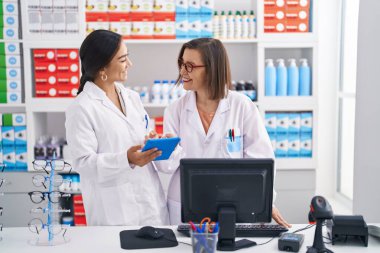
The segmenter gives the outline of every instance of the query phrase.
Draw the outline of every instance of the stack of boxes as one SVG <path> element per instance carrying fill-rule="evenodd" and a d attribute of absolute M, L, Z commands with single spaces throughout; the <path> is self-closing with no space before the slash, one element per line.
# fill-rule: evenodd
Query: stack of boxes
<path fill-rule="evenodd" d="M 79 66 L 78 49 L 34 49 L 33 52 L 35 85 L 35 97 L 74 97 L 77 93 L 79 85 Z"/>
<path fill-rule="evenodd" d="M 74 221 L 74 225 L 77 226 L 86 226 L 86 219 L 85 210 L 83 204 L 83 199 L 81 194 L 75 194 L 73 197 L 73 207 Z"/>
<path fill-rule="evenodd" d="M 22 103 L 21 82 L 21 67 L 20 44 L 16 43 L 0 43 L 0 103 Z"/>
<path fill-rule="evenodd" d="M 0 0 L 0 39 L 9 40 L 14 40 L 19 39 L 19 33 L 20 35 L 19 26 L 19 17 L 18 13 L 19 11 L 18 4 L 18 0 Z"/>
<path fill-rule="evenodd" d="M 294 158 L 299 157 L 308 158 L 312 157 L 312 124 L 313 118 L 311 112 L 279 113 L 272 113 L 265 113 L 265 123 L 276 157 L 283 158 Z"/>
<path fill-rule="evenodd" d="M 6 166 L 6 171 L 27 171 L 27 153 L 26 130 L 26 119 L 25 114 L 21 113 L 16 114 L 0 114 L 1 131 L 0 138 L 0 163 L 4 163 Z"/>
<path fill-rule="evenodd" d="M 28 9 L 28 32 L 32 34 L 39 34 L 43 35 L 48 34 L 56 35 L 69 34 L 79 34 L 79 23 L 78 4 L 78 0 L 28 0 L 26 4 Z"/>
<path fill-rule="evenodd" d="M 269 33 L 297 32 L 311 32 L 310 26 L 311 0 L 279 0 L 275 1 L 271 0 L 264 0 L 264 32 Z"/>
<path fill-rule="evenodd" d="M 88 0 L 86 4 L 86 30 L 88 34 L 95 30 L 100 29 L 110 30 L 118 33 L 122 35 L 124 39 L 175 39 L 175 0 L 92 0 Z"/>
<path fill-rule="evenodd" d="M 176 0 L 176 38 L 182 39 L 187 38 L 209 37 L 213 37 L 213 18 L 214 0 Z"/>

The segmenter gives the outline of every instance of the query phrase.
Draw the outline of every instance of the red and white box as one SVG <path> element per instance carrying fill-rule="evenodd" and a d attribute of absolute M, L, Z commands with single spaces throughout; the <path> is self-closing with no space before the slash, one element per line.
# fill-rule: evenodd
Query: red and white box
<path fill-rule="evenodd" d="M 39 62 L 55 62 L 56 60 L 56 50 L 54 49 L 34 49 L 33 52 L 34 63 Z"/>

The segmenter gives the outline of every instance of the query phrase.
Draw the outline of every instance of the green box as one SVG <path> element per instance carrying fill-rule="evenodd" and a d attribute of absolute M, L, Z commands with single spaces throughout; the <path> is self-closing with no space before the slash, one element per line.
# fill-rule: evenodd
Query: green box
<path fill-rule="evenodd" d="M 0 67 L 0 80 L 7 80 L 7 71 L 6 67 Z"/>
<path fill-rule="evenodd" d="M 0 92 L 0 103 L 7 103 L 7 92 Z"/>
<path fill-rule="evenodd" d="M 8 113 L 4 114 L 3 115 L 3 126 L 13 126 L 13 118 L 12 114 Z"/>
<path fill-rule="evenodd" d="M 6 67 L 7 63 L 6 65 L 6 57 L 4 53 L 4 55 L 0 53 L 0 67 Z"/>
<path fill-rule="evenodd" d="M 8 88 L 7 87 L 7 80 L 0 80 L 0 92 L 7 92 Z"/>
<path fill-rule="evenodd" d="M 4 55 L 5 56 L 6 55 L 5 48 L 5 43 L 0 43 L 0 55 Z"/>

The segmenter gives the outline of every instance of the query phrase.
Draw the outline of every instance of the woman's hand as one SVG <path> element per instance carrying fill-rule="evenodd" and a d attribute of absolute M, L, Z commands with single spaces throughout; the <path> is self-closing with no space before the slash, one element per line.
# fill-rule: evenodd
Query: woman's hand
<path fill-rule="evenodd" d="M 140 145 L 136 145 L 138 146 L 133 146 L 127 151 L 127 155 L 129 163 L 142 167 L 152 161 L 156 158 L 162 155 L 162 151 L 161 151 L 156 148 L 151 149 L 144 152 L 139 151 L 143 147 Z"/>
<path fill-rule="evenodd" d="M 284 219 L 277 208 L 274 205 L 272 208 L 272 217 L 278 224 L 283 226 L 287 228 L 291 228 L 292 226 L 284 220 Z"/>

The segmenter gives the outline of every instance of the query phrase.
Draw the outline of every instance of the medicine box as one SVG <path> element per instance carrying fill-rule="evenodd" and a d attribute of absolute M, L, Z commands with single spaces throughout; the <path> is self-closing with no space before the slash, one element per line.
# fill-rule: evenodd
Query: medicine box
<path fill-rule="evenodd" d="M 200 37 L 201 33 L 201 15 L 189 14 L 188 19 L 188 38 L 196 38 Z"/>
<path fill-rule="evenodd" d="M 300 137 L 299 133 L 289 133 L 288 136 L 288 152 L 287 156 L 290 157 L 299 157 L 300 153 Z"/>
<path fill-rule="evenodd" d="M 276 148 L 275 153 L 276 157 L 287 157 L 288 149 L 288 137 L 286 133 L 282 134 L 283 133 L 277 133 L 276 136 Z"/>
<path fill-rule="evenodd" d="M 3 147 L 10 146 L 14 146 L 14 140 L 15 142 L 14 135 L 14 128 L 11 126 L 2 126 L 2 139 Z"/>
<path fill-rule="evenodd" d="M 27 170 L 27 150 L 26 146 L 16 146 L 15 149 L 15 166 L 17 170 Z"/>
<path fill-rule="evenodd" d="M 176 15 L 175 22 L 176 22 L 175 27 L 176 25 L 176 38 L 180 39 L 185 38 L 187 38 L 188 30 L 188 16 L 186 15 L 182 15 Z"/>
<path fill-rule="evenodd" d="M 13 146 L 3 146 L 3 162 L 6 166 L 6 168 L 9 172 L 9 170 L 13 170 L 15 166 L 16 161 L 15 158 L 15 147 Z"/>
<path fill-rule="evenodd" d="M 108 12 L 112 13 L 113 12 L 121 12 L 126 13 L 130 12 L 131 8 L 131 6 L 132 0 L 109 0 Z"/>
<path fill-rule="evenodd" d="M 300 113 L 289 113 L 288 116 L 289 116 L 288 123 L 288 132 L 291 133 L 299 133 L 300 131 L 301 119 L 301 117 Z"/>
<path fill-rule="evenodd" d="M 310 133 L 305 133 L 301 132 L 300 139 L 300 157 L 312 157 L 312 134 Z"/>
<path fill-rule="evenodd" d="M 279 133 L 285 133 L 285 135 L 288 131 L 289 119 L 288 113 L 277 113 L 276 116 L 276 131 L 279 135 Z"/>
<path fill-rule="evenodd" d="M 200 11 L 202 15 L 207 14 L 212 15 L 213 13 L 214 5 L 215 0 L 201 0 L 200 7 Z"/>
<path fill-rule="evenodd" d="M 276 133 L 277 127 L 276 123 L 277 119 L 276 114 L 274 113 L 266 113 L 265 116 L 265 125 L 266 129 L 269 134 L 274 133 Z"/>
<path fill-rule="evenodd" d="M 176 15 L 181 15 L 179 14 L 186 15 L 187 15 L 188 11 L 188 0 L 176 0 L 175 3 L 176 5 L 175 9 L 176 7 L 175 13 L 176 11 Z"/>
<path fill-rule="evenodd" d="M 201 0 L 189 0 L 188 3 L 188 12 L 189 14 L 198 15 L 200 14 L 201 4 Z"/>
<path fill-rule="evenodd" d="M 301 132 L 305 132 L 310 133 L 312 132 L 312 121 L 313 119 L 311 111 L 306 113 L 301 113 Z"/>
<path fill-rule="evenodd" d="M 201 37 L 212 37 L 213 33 L 212 28 L 212 15 L 206 14 L 205 15 L 201 15 Z"/>

